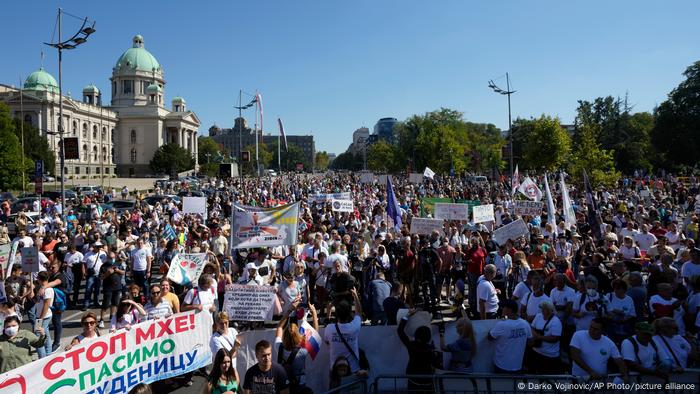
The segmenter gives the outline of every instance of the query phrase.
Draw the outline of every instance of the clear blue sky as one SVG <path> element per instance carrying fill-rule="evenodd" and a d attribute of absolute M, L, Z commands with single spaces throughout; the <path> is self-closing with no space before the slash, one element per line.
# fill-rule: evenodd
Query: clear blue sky
<path fill-rule="evenodd" d="M 183 96 L 202 121 L 201 135 L 214 123 L 225 128 L 233 123 L 239 88 L 249 92 L 259 91 L 263 94 L 266 132 L 277 133 L 276 118 L 281 117 L 289 134 L 314 134 L 318 149 L 341 154 L 348 146 L 353 130 L 364 125 L 371 128 L 381 116 L 402 119 L 446 106 L 463 112 L 468 121 L 493 123 L 507 130 L 507 100 L 487 89 L 489 78 L 503 85 L 506 79 L 497 79 L 509 72 L 516 92 L 512 102 L 513 117 L 532 117 L 543 113 L 559 116 L 565 124 L 573 121 L 577 100 L 628 93 L 636 111 L 651 111 L 681 81 L 684 69 L 699 58 L 700 1 L 468 1 L 464 0 L 434 1 L 393 0 L 315 1 L 71 1 L 27 0 L 3 2 L 3 60 L 0 64 L 0 83 L 17 85 L 19 80 L 40 66 L 40 51 L 46 51 L 45 68 L 57 78 L 57 54 L 40 44 L 51 38 L 57 6 L 77 15 L 85 15 L 97 21 L 97 32 L 80 48 L 64 55 L 64 89 L 79 98 L 84 85 L 93 82 L 108 94 L 112 66 L 137 33 L 144 35 L 145 45 L 165 68 L 167 102 L 176 95 Z M 65 32 L 77 28 L 75 19 L 65 18 Z"/>

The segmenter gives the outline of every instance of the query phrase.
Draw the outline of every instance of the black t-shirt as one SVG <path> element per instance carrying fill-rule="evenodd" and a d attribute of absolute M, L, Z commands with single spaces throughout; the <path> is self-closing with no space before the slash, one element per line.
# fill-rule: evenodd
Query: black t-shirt
<path fill-rule="evenodd" d="M 65 292 L 67 291 L 67 279 L 65 273 L 59 271 L 58 273 L 52 274 L 51 274 L 49 278 L 49 282 L 51 282 L 57 279 L 61 279 L 61 284 L 55 287 Z"/>
<path fill-rule="evenodd" d="M 64 261 L 65 255 L 69 252 L 69 247 L 68 243 L 67 243 L 60 242 L 55 245 L 53 252 L 54 251 L 57 260 L 58 259 L 62 264 Z"/>
<path fill-rule="evenodd" d="M 243 388 L 246 390 L 250 390 L 254 394 L 276 394 L 289 387 L 289 383 L 285 369 L 281 366 L 279 364 L 273 363 L 271 369 L 266 372 L 261 371 L 257 363 L 246 371 Z"/>
<path fill-rule="evenodd" d="M 102 279 L 103 283 L 103 288 L 106 290 L 115 291 L 121 289 L 121 275 L 115 272 L 113 272 Z M 106 274 L 110 268 L 114 265 L 110 260 L 106 260 L 103 264 L 100 269 L 100 275 Z M 114 268 L 119 268 L 117 264 Z"/>

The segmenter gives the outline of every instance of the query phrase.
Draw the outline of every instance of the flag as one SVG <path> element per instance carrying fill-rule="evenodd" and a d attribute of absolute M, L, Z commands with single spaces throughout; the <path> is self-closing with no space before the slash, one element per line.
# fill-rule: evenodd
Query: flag
<path fill-rule="evenodd" d="M 553 201 L 550 188 L 548 184 L 548 177 L 546 172 L 545 174 L 544 180 L 545 186 L 546 195 L 547 211 L 547 222 L 552 226 L 553 230 L 553 235 L 557 235 L 556 210 Z"/>
<path fill-rule="evenodd" d="M 523 181 L 519 186 L 518 191 L 530 199 L 534 201 L 538 201 L 539 202 L 542 198 L 542 192 L 534 181 L 528 176 Z"/>
<path fill-rule="evenodd" d="M 257 95 L 251 102 L 244 106 L 234 106 L 234 108 L 241 110 L 247 109 L 251 107 L 257 103 Z"/>
<path fill-rule="evenodd" d="M 520 186 L 519 177 L 518 165 L 517 164 L 514 172 L 512 176 L 511 184 L 512 190 L 512 192 L 513 196 Z"/>
<path fill-rule="evenodd" d="M 177 236 L 172 226 L 168 223 L 165 228 L 163 232 L 163 235 L 166 240 L 169 241 L 176 238 Z"/>
<path fill-rule="evenodd" d="M 424 177 L 426 177 L 430 179 L 433 179 L 435 174 L 430 168 L 426 167 L 424 171 Z"/>
<path fill-rule="evenodd" d="M 284 141 L 285 149 L 285 151 L 288 151 L 288 148 L 286 136 L 284 132 L 284 129 L 283 124 L 280 118 L 278 118 L 278 120 L 280 135 Z"/>
<path fill-rule="evenodd" d="M 303 345 L 306 350 L 314 361 L 320 350 L 322 340 L 318 332 L 304 319 L 302 323 L 299 327 L 299 332 L 303 335 L 305 339 Z"/>
<path fill-rule="evenodd" d="M 566 227 L 569 229 L 576 224 L 576 219 L 575 214 L 564 179 L 564 175 L 563 171 L 560 175 L 560 185 L 562 192 L 563 215 Z"/>
<path fill-rule="evenodd" d="M 386 211 L 389 218 L 393 219 L 395 229 L 398 231 L 400 230 L 402 222 L 401 215 L 401 211 L 398 203 L 396 200 L 391 181 L 391 176 L 387 175 L 387 207 Z"/>
<path fill-rule="evenodd" d="M 259 108 L 260 114 L 260 130 L 261 132 L 264 131 L 263 124 L 263 107 L 261 95 L 260 93 L 256 93 L 256 98 L 255 96 L 256 103 Z"/>
<path fill-rule="evenodd" d="M 595 200 L 593 195 L 593 191 L 591 186 L 585 169 L 583 169 L 583 179 L 585 190 L 586 200 L 588 207 L 588 223 L 591 228 L 591 232 L 594 239 L 601 239 L 600 226 L 598 221 L 597 212 L 597 208 Z"/>

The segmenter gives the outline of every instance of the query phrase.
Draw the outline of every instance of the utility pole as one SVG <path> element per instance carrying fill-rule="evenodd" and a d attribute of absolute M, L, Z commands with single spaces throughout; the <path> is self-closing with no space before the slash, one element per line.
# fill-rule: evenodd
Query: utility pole
<path fill-rule="evenodd" d="M 507 85 L 506 90 L 501 89 L 495 84 L 493 80 L 489 81 L 488 85 L 493 91 L 502 95 L 506 95 L 508 102 L 508 122 L 509 152 L 509 161 L 510 179 L 512 179 L 513 175 L 514 166 L 513 165 L 514 160 L 512 128 L 511 113 L 511 95 L 517 91 L 510 89 L 509 76 L 506 72 L 506 79 Z"/>

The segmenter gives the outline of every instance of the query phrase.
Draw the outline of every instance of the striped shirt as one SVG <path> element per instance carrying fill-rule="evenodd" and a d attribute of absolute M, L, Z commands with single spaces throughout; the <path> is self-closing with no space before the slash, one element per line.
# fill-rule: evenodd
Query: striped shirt
<path fill-rule="evenodd" d="M 147 314 L 147 319 L 154 319 L 167 317 L 173 314 L 172 309 L 169 302 L 165 299 L 161 299 L 161 301 L 158 305 L 154 306 L 150 300 L 144 307 Z"/>

